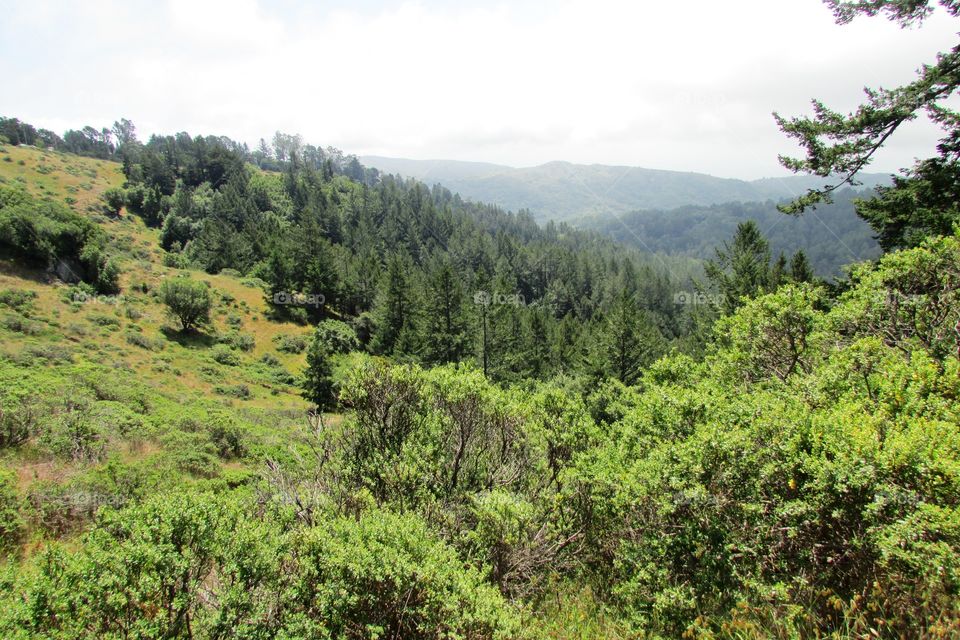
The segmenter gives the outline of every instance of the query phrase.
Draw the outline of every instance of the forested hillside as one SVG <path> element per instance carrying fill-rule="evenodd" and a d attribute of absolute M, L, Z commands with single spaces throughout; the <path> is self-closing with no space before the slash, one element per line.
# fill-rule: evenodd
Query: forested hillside
<path fill-rule="evenodd" d="M 626 214 L 639 210 L 664 210 L 690 206 L 707 207 L 729 203 L 758 203 L 783 200 L 828 183 L 828 179 L 811 176 L 791 176 L 750 181 L 717 177 L 699 173 L 662 170 L 628 166 L 586 165 L 557 161 L 533 167 L 518 168 L 486 163 L 439 160 L 413 160 L 362 155 L 361 162 L 382 172 L 416 179 L 428 184 L 440 184 L 467 199 L 496 204 L 508 210 L 528 209 L 538 221 L 566 221 L 592 219 L 601 223 L 613 216 Z M 864 189 L 889 184 L 890 175 L 863 173 L 858 177 Z"/>
<path fill-rule="evenodd" d="M 790 255 L 802 250 L 819 276 L 829 278 L 840 275 L 843 265 L 876 258 L 881 250 L 868 223 L 857 215 L 855 205 L 856 199 L 869 199 L 873 192 L 845 189 L 837 193 L 832 204 L 821 207 L 815 214 L 797 217 L 784 216 L 773 201 L 762 203 L 728 203 L 709 206 L 690 206 L 669 210 L 645 210 L 616 216 L 591 218 L 581 221 L 571 221 L 575 225 L 601 232 L 625 244 L 664 254 L 702 259 L 712 258 L 718 239 L 731 237 L 739 224 L 749 220 L 755 221 L 768 240 L 773 253 Z"/>
<path fill-rule="evenodd" d="M 702 209 L 680 209 L 676 223 L 638 213 L 625 221 L 663 246 L 672 235 L 688 255 L 667 256 L 560 223 L 548 223 L 364 166 L 356 157 L 281 133 L 251 149 L 226 137 L 180 134 L 139 139 L 132 121 L 56 134 L 9 117 L 0 124 L 0 638 L 20 639 L 575 639 L 960 638 L 960 166 L 960 120 L 945 104 L 959 89 L 960 47 L 942 54 L 905 87 L 867 92 L 865 105 L 846 116 L 816 102 L 812 115 L 776 119 L 805 155 L 781 160 L 787 168 L 833 179 L 780 206 L 780 224 L 765 207 L 722 205 L 708 211 L 725 229 L 707 244 Z M 887 139 L 922 109 L 945 130 L 936 153 L 853 205 L 847 189 Z M 902 26 L 924 22 L 929 2 L 830 2 L 839 22 L 880 13 Z M 876 258 L 854 260 L 829 283 L 815 273 L 860 250 L 850 206 L 880 242 Z M 802 231 L 816 246 L 790 244 Z M 940 2 L 956 18 L 960 3 Z"/>

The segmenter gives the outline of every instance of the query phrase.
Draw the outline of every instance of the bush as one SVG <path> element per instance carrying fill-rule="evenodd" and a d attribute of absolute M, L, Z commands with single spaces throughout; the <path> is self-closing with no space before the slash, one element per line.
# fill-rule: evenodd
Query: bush
<path fill-rule="evenodd" d="M 221 344 L 216 344 L 211 350 L 211 358 L 216 362 L 228 366 L 238 366 L 241 362 L 240 357 L 231 349 L 227 345 Z"/>
<path fill-rule="evenodd" d="M 217 335 L 218 342 L 230 346 L 231 348 L 246 352 L 252 351 L 255 347 L 255 337 L 251 334 L 232 331 L 226 334 L 221 334 Z"/>
<path fill-rule="evenodd" d="M 182 278 L 166 279 L 160 286 L 159 293 L 161 301 L 167 306 L 170 313 L 179 321 L 182 331 L 187 332 L 193 331 L 200 326 L 208 324 L 210 320 L 210 311 L 212 307 L 212 299 L 209 288 L 206 284 Z"/>
<path fill-rule="evenodd" d="M 277 350 L 286 353 L 300 354 L 307 349 L 307 339 L 301 335 L 280 335 L 273 338 L 277 345 Z"/>
<path fill-rule="evenodd" d="M 162 338 L 153 339 L 141 333 L 134 331 L 127 331 L 125 334 L 125 339 L 127 343 L 150 351 L 160 351 L 164 349 L 165 343 Z"/>
<path fill-rule="evenodd" d="M 33 306 L 38 294 L 34 291 L 15 289 L 6 289 L 0 292 L 0 305 L 6 306 L 22 314 L 27 315 L 33 310 Z"/>
<path fill-rule="evenodd" d="M 45 200 L 36 200 L 23 189 L 0 186 L 0 244 L 29 263 L 42 267 L 58 265 L 61 270 L 76 278 L 94 284 L 101 292 L 110 293 L 115 289 L 118 269 L 102 252 L 106 237 L 93 223 L 77 214 L 61 203 Z"/>
<path fill-rule="evenodd" d="M 220 466 L 217 456 L 217 449 L 205 433 L 189 433 L 181 431 L 173 431 L 163 438 L 162 444 L 169 458 L 178 469 L 199 477 L 214 477 L 219 474 Z"/>
<path fill-rule="evenodd" d="M 336 320 L 328 319 L 319 323 L 316 329 L 314 339 L 322 344 L 330 355 L 346 353 L 357 349 L 359 345 L 356 332 L 350 324 Z"/>
<path fill-rule="evenodd" d="M 93 324 L 101 327 L 118 328 L 120 325 L 120 319 L 115 316 L 96 313 L 90 313 L 87 318 Z"/>
<path fill-rule="evenodd" d="M 230 396 L 243 400 L 249 399 L 252 395 L 249 386 L 245 384 L 238 384 L 234 385 L 218 385 L 213 389 L 218 394 Z"/>
<path fill-rule="evenodd" d="M 20 539 L 24 528 L 24 522 L 20 512 L 20 500 L 16 491 L 16 476 L 11 472 L 4 470 L 0 470 L 0 553 L 5 553 L 12 549 Z"/>
<path fill-rule="evenodd" d="M 376 510 L 357 520 L 342 518 L 305 532 L 296 542 L 296 573 L 292 587 L 287 591 L 287 606 L 292 609 L 285 629 L 289 637 L 357 637 L 416 638 L 461 637 L 481 639 L 511 637 L 519 632 L 519 618 L 495 589 L 484 583 L 479 572 L 463 565 L 453 550 L 435 537 L 415 515 L 400 516 Z"/>
<path fill-rule="evenodd" d="M 39 559 L 35 574 L 22 576 L 18 584 L 23 594 L 22 604 L 0 614 L 0 628 L 6 637 L 99 638 L 271 637 L 275 609 L 266 587 L 276 590 L 278 535 L 275 530 L 242 515 L 233 502 L 207 495 L 194 495 L 177 492 L 151 499 L 141 506 L 117 512 L 108 509 L 100 516 L 94 530 L 84 537 L 82 549 L 72 555 L 57 547 L 49 548 Z"/>
<path fill-rule="evenodd" d="M 106 442 L 106 435 L 101 425 L 92 418 L 87 403 L 82 402 L 69 402 L 65 410 L 54 416 L 46 431 L 42 436 L 42 440 L 48 449 L 57 455 L 78 462 L 91 462 L 101 460 L 105 454 Z"/>
<path fill-rule="evenodd" d="M 44 327 L 41 323 L 37 322 L 18 314 L 4 315 L 0 323 L 7 330 L 27 335 L 38 335 L 43 332 Z"/>
<path fill-rule="evenodd" d="M 42 410 L 38 401 L 33 396 L 21 394 L 13 394 L 0 398 L 0 449 L 17 446 L 25 442 L 37 432 Z"/>

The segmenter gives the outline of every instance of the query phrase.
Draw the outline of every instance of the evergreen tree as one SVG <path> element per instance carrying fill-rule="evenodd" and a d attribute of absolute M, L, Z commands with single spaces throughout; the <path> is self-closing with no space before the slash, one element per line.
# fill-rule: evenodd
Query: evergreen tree
<path fill-rule="evenodd" d="M 375 353 L 388 354 L 410 352 L 414 345 L 413 327 L 415 319 L 414 294 L 410 276 L 412 269 L 409 259 L 405 259 L 403 255 L 395 253 L 389 258 L 374 311 L 375 328 L 370 347 Z"/>
<path fill-rule="evenodd" d="M 846 116 L 814 100 L 814 116 L 789 118 L 774 115 L 782 131 L 799 142 L 806 152 L 806 158 L 781 158 L 781 164 L 795 172 L 805 172 L 819 176 L 839 176 L 830 185 L 813 190 L 780 209 L 785 213 L 800 214 L 806 209 L 831 200 L 831 194 L 844 185 L 857 185 L 856 175 L 870 164 L 875 154 L 902 125 L 924 113 L 945 132 L 937 147 L 938 156 L 919 161 L 895 180 L 893 186 L 879 188 L 877 197 L 860 203 L 858 212 L 875 230 L 881 246 L 886 249 L 916 246 L 929 235 L 948 235 L 960 220 L 957 195 L 960 191 L 960 119 L 948 103 L 960 90 L 960 46 L 939 54 L 933 64 L 922 65 L 915 81 L 892 89 L 866 89 L 867 103 Z M 941 3 L 954 18 L 960 13 L 960 5 L 954 0 L 879 0 L 859 1 L 827 0 L 840 24 L 848 23 L 860 15 L 883 15 L 903 26 L 921 23 L 933 13 L 933 5 Z"/>
<path fill-rule="evenodd" d="M 335 398 L 331 364 L 327 346 L 321 338 L 318 332 L 316 332 L 307 353 L 307 367 L 304 374 L 303 385 L 303 393 L 304 397 L 315 404 L 321 411 L 330 409 L 335 406 Z"/>
<path fill-rule="evenodd" d="M 814 282 L 815 276 L 805 254 L 802 249 L 796 252 L 793 256 L 790 263 L 790 277 L 795 282 Z"/>
<path fill-rule="evenodd" d="M 645 355 L 650 345 L 644 344 L 642 327 L 643 318 L 634 298 L 625 291 L 618 296 L 608 314 L 601 344 L 605 355 L 608 373 L 625 384 L 633 385 L 639 377 L 641 368 L 645 363 Z"/>
<path fill-rule="evenodd" d="M 705 268 L 707 277 L 718 289 L 722 297 L 722 310 L 726 313 L 731 313 L 740 306 L 742 298 L 755 296 L 768 290 L 771 279 L 770 256 L 769 246 L 755 222 L 747 221 L 739 224 L 732 243 L 724 243 L 723 248 L 716 249 L 716 259 L 707 261 Z"/>
<path fill-rule="evenodd" d="M 429 363 L 457 362 L 461 360 L 466 352 L 468 343 L 467 324 L 464 308 L 465 302 L 463 288 L 448 257 L 442 256 L 434 259 L 427 277 L 427 299 L 425 304 L 424 337 L 424 360 Z"/>
<path fill-rule="evenodd" d="M 551 357 L 548 325 L 546 313 L 541 309 L 533 307 L 528 315 L 525 333 L 526 348 L 523 363 L 526 375 L 536 379 L 544 378 L 549 371 Z"/>

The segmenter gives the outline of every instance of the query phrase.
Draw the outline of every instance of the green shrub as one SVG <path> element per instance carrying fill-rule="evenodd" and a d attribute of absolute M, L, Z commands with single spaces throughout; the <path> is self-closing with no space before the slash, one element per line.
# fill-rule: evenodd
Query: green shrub
<path fill-rule="evenodd" d="M 356 331 L 348 323 L 336 320 L 328 319 L 318 323 L 315 333 L 314 339 L 320 342 L 329 354 L 341 354 L 356 350 L 359 346 Z"/>
<path fill-rule="evenodd" d="M 166 305 L 169 311 L 179 322 L 183 331 L 188 332 L 209 323 L 209 316 L 212 305 L 212 299 L 209 288 L 206 284 L 183 278 L 166 279 L 161 285 L 159 289 L 160 300 Z"/>
<path fill-rule="evenodd" d="M 0 554 L 10 551 L 19 541 L 23 532 L 25 523 L 20 511 L 20 501 L 16 489 L 16 476 L 11 472 L 4 470 L 0 470 Z"/>
<path fill-rule="evenodd" d="M 266 353 L 261 356 L 262 357 L 258 360 L 269 367 L 277 367 L 281 366 L 281 361 L 277 357 L 270 353 Z"/>
<path fill-rule="evenodd" d="M 105 212 L 111 215 L 115 216 L 119 214 L 122 207 L 126 204 L 127 196 L 124 190 L 119 188 L 109 188 L 103 192 L 102 197 L 105 207 Z"/>
<path fill-rule="evenodd" d="M 242 363 L 240 358 L 231 348 L 224 344 L 216 344 L 211 350 L 211 358 L 217 363 L 229 366 L 237 366 Z"/>
<path fill-rule="evenodd" d="M 307 338 L 301 335 L 280 335 L 273 338 L 277 345 L 277 350 L 286 353 L 290 353 L 299 354 L 306 350 L 308 345 Z"/>
<path fill-rule="evenodd" d="M 220 497 L 186 494 L 181 491 L 146 501 L 143 505 L 118 512 L 105 510 L 77 553 L 70 553 L 53 546 L 40 557 L 35 574 L 21 576 L 22 602 L 0 615 L 0 627 L 7 637 L 95 638 L 272 637 L 276 626 L 272 595 L 276 593 L 278 534 L 274 529 L 244 516 L 233 503 Z"/>
<path fill-rule="evenodd" d="M 165 347 L 165 341 L 161 338 L 151 338 L 141 333 L 134 331 L 127 331 L 124 336 L 127 343 L 150 351 L 162 351 Z"/>
<path fill-rule="evenodd" d="M 18 314 L 6 314 L 0 321 L 5 329 L 18 333 L 31 336 L 39 335 L 44 331 L 44 327 L 41 323 L 37 322 Z"/>
<path fill-rule="evenodd" d="M 248 399 L 252 396 L 249 386 L 245 384 L 236 384 L 234 385 L 218 385 L 214 387 L 215 392 L 219 394 L 233 397 L 244 400 Z"/>
<path fill-rule="evenodd" d="M 43 409 L 36 397 L 21 390 L 12 390 L 13 392 L 0 398 L 0 449 L 17 446 L 25 442 L 31 437 L 37 433 Z"/>
<path fill-rule="evenodd" d="M 0 305 L 8 307 L 22 314 L 27 315 L 33 310 L 34 304 L 38 294 L 34 291 L 17 289 L 5 289 L 0 292 Z"/>
<path fill-rule="evenodd" d="M 162 444 L 169 458 L 178 469 L 199 477 L 214 477 L 218 475 L 220 470 L 216 447 L 204 433 L 189 433 L 181 431 L 173 431 L 164 437 Z"/>
<path fill-rule="evenodd" d="M 296 573 L 285 603 L 291 610 L 284 628 L 289 637 L 359 637 L 418 638 L 459 637 L 483 639 L 511 637 L 519 633 L 519 619 L 495 588 L 484 583 L 479 572 L 463 565 L 455 552 L 435 537 L 417 517 L 411 515 L 399 516 L 375 510 L 362 516 L 359 520 L 341 518 L 304 532 L 295 543 Z"/>
<path fill-rule="evenodd" d="M 55 415 L 47 426 L 41 438 L 45 446 L 56 455 L 78 462 L 89 462 L 101 460 L 105 454 L 107 435 L 104 429 L 91 415 L 89 405 L 82 401 L 77 402 L 69 401 L 65 410 Z"/>
<path fill-rule="evenodd" d="M 96 313 L 92 313 L 87 316 L 88 321 L 89 321 L 95 325 L 102 327 L 107 327 L 115 329 L 119 327 L 121 322 L 119 318 L 115 316 Z"/>
<path fill-rule="evenodd" d="M 49 267 L 58 263 L 78 278 L 95 285 L 100 292 L 109 293 L 114 292 L 119 271 L 115 264 L 104 255 L 103 248 L 106 240 L 103 232 L 90 221 L 78 215 L 63 204 L 49 200 L 36 200 L 23 189 L 0 186 L 0 244 L 29 263 L 42 267 Z"/>
<path fill-rule="evenodd" d="M 230 346 L 231 348 L 246 352 L 252 351 L 255 347 L 255 337 L 251 334 L 234 331 L 224 334 L 218 334 L 217 337 L 218 342 Z"/>

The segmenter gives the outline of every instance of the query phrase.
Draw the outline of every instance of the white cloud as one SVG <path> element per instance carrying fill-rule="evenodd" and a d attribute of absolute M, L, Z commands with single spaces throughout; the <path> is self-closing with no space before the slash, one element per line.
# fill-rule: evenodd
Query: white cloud
<path fill-rule="evenodd" d="M 728 176 L 749 177 L 779 173 L 775 156 L 792 148 L 775 127 L 769 112 L 802 113 L 814 95 L 844 110 L 857 105 L 862 85 L 894 85 L 911 79 L 917 66 L 956 41 L 953 21 L 940 15 L 919 30 L 903 30 L 881 19 L 862 19 L 843 27 L 833 24 L 829 11 L 816 0 L 661 3 L 573 0 L 557 3 L 478 3 L 449 7 L 409 2 L 327 10 L 282 8 L 254 0 L 170 0 L 166 6 L 95 0 L 71 9 L 49 1 L 14 5 L 0 29 L 0 52 L 7 70 L 0 112 L 55 127 L 107 124 L 120 116 L 132 118 L 143 132 L 217 133 L 252 142 L 276 129 L 302 133 L 307 140 L 341 147 L 350 152 L 419 157 L 446 157 L 524 165 L 557 159 L 702 171 Z M 893 143 L 875 167 L 890 171 L 928 153 L 934 134 L 920 123 Z"/>

